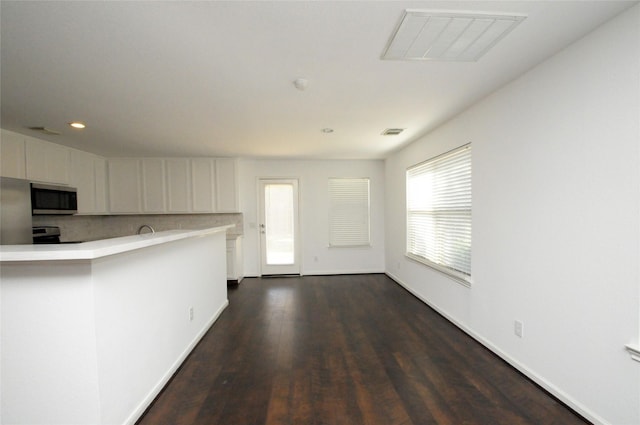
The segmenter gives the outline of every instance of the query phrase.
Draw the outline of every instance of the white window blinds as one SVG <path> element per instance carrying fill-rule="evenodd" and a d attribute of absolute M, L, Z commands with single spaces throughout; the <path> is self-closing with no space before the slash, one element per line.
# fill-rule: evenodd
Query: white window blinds
<path fill-rule="evenodd" d="M 334 247 L 355 246 L 366 246 L 370 244 L 369 207 L 369 178 L 329 178 L 329 245 Z"/>
<path fill-rule="evenodd" d="M 471 144 L 457 149 L 407 169 L 407 256 L 468 282 L 471 274 L 471 237 L 472 215 Z"/>

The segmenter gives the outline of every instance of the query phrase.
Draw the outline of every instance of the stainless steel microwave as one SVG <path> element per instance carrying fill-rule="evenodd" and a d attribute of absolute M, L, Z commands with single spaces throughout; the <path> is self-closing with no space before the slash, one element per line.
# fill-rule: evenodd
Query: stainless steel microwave
<path fill-rule="evenodd" d="M 32 215 L 56 214 L 57 215 L 71 215 L 77 213 L 77 189 L 72 187 L 43 184 L 35 183 L 31 183 L 31 197 Z"/>

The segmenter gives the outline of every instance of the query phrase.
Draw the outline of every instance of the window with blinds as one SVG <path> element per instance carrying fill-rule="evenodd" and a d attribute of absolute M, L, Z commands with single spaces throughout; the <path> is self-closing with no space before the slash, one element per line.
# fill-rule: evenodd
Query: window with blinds
<path fill-rule="evenodd" d="M 370 237 L 369 212 L 370 208 L 369 195 L 369 178 L 329 178 L 329 247 L 366 246 L 370 245 Z"/>
<path fill-rule="evenodd" d="M 466 284 L 470 283 L 471 269 L 472 179 L 471 144 L 469 144 L 409 168 L 406 174 L 407 206 L 407 256 L 448 274 L 456 278 Z"/>

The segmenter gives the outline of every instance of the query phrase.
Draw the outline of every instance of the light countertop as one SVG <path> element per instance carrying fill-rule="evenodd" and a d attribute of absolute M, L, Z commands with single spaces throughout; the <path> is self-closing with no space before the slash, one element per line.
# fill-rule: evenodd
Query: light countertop
<path fill-rule="evenodd" d="M 0 245 L 0 262 L 52 261 L 67 260 L 90 260 L 134 250 L 188 238 L 200 237 L 215 233 L 224 232 L 228 229 L 234 227 L 233 224 L 197 230 L 172 230 L 113 238 L 74 244 L 13 245 Z"/>

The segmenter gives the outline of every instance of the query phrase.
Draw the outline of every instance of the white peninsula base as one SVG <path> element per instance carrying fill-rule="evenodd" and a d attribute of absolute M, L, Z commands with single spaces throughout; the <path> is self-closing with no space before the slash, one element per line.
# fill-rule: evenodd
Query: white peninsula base
<path fill-rule="evenodd" d="M 225 230 L 228 226 L 198 231 L 175 231 L 49 248 L 34 247 L 33 260 L 25 246 L 3 246 L 0 252 L 1 330 L 1 424 L 134 424 L 200 339 L 227 306 Z"/>

